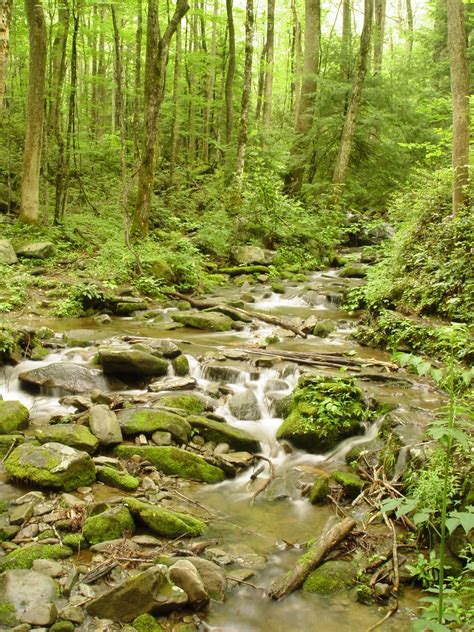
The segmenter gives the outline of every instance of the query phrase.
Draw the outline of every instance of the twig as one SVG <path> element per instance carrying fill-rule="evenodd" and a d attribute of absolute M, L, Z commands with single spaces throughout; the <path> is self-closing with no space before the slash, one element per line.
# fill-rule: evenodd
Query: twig
<path fill-rule="evenodd" d="M 266 589 L 263 588 L 245 580 L 238 579 L 233 577 L 228 577 L 228 581 L 237 583 L 247 585 L 257 590 L 261 590 L 266 596 Z"/>
<path fill-rule="evenodd" d="M 17 442 L 17 441 L 16 437 L 12 442 L 9 448 L 6 453 L 2 459 L 2 462 L 6 462 L 5 461 L 11 453 L 15 447 Z"/>
<path fill-rule="evenodd" d="M 187 502 L 201 509 L 207 513 L 207 514 L 212 515 L 212 512 L 203 505 L 189 498 L 180 492 L 175 489 L 170 491 L 171 494 L 174 494 L 181 498 Z"/>
<path fill-rule="evenodd" d="M 369 628 L 368 628 L 367 632 L 371 632 L 377 628 L 379 627 L 392 616 L 397 612 L 398 608 L 398 600 L 395 600 L 394 604 L 392 606 L 383 618 Z"/>
<path fill-rule="evenodd" d="M 274 478 L 274 467 L 272 461 L 268 458 L 262 455 L 256 455 L 256 458 L 266 461 L 269 465 L 270 471 L 270 475 L 261 488 L 258 489 L 254 494 L 251 501 L 251 504 L 255 504 L 254 503 L 259 494 L 263 492 L 270 484 Z"/>

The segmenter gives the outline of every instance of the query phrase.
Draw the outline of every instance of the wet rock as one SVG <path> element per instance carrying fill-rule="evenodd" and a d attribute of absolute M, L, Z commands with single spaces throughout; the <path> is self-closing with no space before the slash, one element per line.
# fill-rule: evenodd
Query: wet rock
<path fill-rule="evenodd" d="M 188 602 L 187 596 L 184 591 L 171 583 L 167 576 L 165 566 L 155 566 L 143 572 L 131 577 L 87 604 L 86 609 L 90 615 L 117 621 L 130 622 L 141 614 L 146 613 L 157 614 L 163 612 L 168 612 L 181 607 Z"/>
<path fill-rule="evenodd" d="M 63 559 L 72 555 L 72 549 L 66 546 L 62 546 L 58 544 L 40 544 L 34 543 L 14 550 L 0 558 L 0 573 L 4 571 L 16 569 L 27 569 L 31 568 L 34 560 L 39 559 Z"/>
<path fill-rule="evenodd" d="M 7 434 L 21 430 L 28 426 L 29 414 L 28 410 L 21 402 L 13 400 L 8 401 L 0 401 L 0 434 Z"/>
<path fill-rule="evenodd" d="M 101 365 L 105 374 L 132 376 L 141 377 L 166 375 L 168 370 L 168 362 L 163 359 L 149 353 L 142 351 L 126 349 L 100 348 L 98 353 Z"/>
<path fill-rule="evenodd" d="M 160 471 L 168 475 L 177 475 L 183 478 L 200 481 L 208 483 L 214 483 L 221 482 L 225 477 L 224 472 L 219 468 L 207 463 L 204 458 L 187 451 L 174 447 L 160 447 L 119 445 L 114 450 L 115 455 L 121 458 L 130 458 L 136 454 L 141 458 L 148 461 Z"/>
<path fill-rule="evenodd" d="M 91 389 L 90 395 L 91 401 L 95 404 L 102 404 L 108 406 L 113 405 L 117 398 L 117 394 L 112 394 L 106 393 L 98 389 Z"/>
<path fill-rule="evenodd" d="M 192 416 L 187 419 L 194 431 L 195 431 L 207 441 L 211 441 L 216 444 L 227 443 L 232 449 L 250 452 L 254 453 L 260 451 L 260 442 L 252 435 L 246 431 L 234 427 L 224 422 L 217 422 L 206 417 Z"/>
<path fill-rule="evenodd" d="M 326 499 L 329 491 L 329 478 L 324 476 L 318 476 L 315 480 L 311 487 L 309 494 L 309 499 L 312 504 L 319 504 L 324 503 Z"/>
<path fill-rule="evenodd" d="M 186 376 L 189 372 L 190 368 L 189 366 L 189 362 L 187 358 L 184 354 L 182 354 L 172 360 L 172 364 L 176 375 L 181 377 Z"/>
<path fill-rule="evenodd" d="M 42 573 L 31 570 L 8 570 L 0 579 L 0 602 L 2 606 L 0 610 L 0 624 L 12 627 L 18 623 L 24 623 L 36 626 L 49 626 L 54 622 L 57 616 L 57 610 L 54 602 L 57 597 L 58 587 L 52 578 Z"/>
<path fill-rule="evenodd" d="M 357 573 L 357 566 L 351 562 L 341 561 L 328 561 L 310 574 L 303 585 L 303 590 L 307 592 L 326 595 L 350 588 L 354 584 Z"/>
<path fill-rule="evenodd" d="M 357 474 L 351 472 L 339 471 L 334 471 L 330 474 L 334 481 L 343 487 L 345 493 L 349 498 L 354 499 L 360 494 L 367 481 L 362 480 Z"/>
<path fill-rule="evenodd" d="M 254 455 L 248 452 L 242 451 L 244 452 L 233 452 L 226 454 L 220 454 L 219 457 L 220 462 L 222 462 L 225 469 L 229 466 L 235 470 L 244 469 L 251 466 L 254 461 Z"/>
<path fill-rule="evenodd" d="M 67 406 L 72 406 L 78 410 L 79 412 L 83 412 L 90 409 L 92 405 L 92 402 L 90 398 L 79 395 L 70 395 L 72 396 L 67 396 L 60 398 L 60 404 Z"/>
<path fill-rule="evenodd" d="M 54 424 L 56 425 L 39 428 L 35 431 L 35 438 L 42 444 L 50 442 L 54 442 L 69 446 L 78 450 L 82 450 L 90 454 L 96 451 L 99 444 L 97 437 L 93 435 L 87 427 L 76 424 Z"/>
<path fill-rule="evenodd" d="M 97 438 L 100 444 L 104 446 L 108 446 L 115 445 L 121 442 L 123 438 L 121 428 L 119 422 L 115 413 L 109 409 L 107 405 L 103 404 L 97 404 L 91 407 L 89 415 L 89 426 L 91 431 Z"/>
<path fill-rule="evenodd" d="M 95 480 L 95 467 L 93 461 L 87 453 L 58 443 L 51 442 L 40 446 L 25 444 L 21 445 L 14 449 L 5 462 L 5 469 L 10 477 L 31 484 L 70 491 L 91 483 Z"/>
<path fill-rule="evenodd" d="M 153 433 L 151 438 L 154 443 L 159 446 L 170 446 L 173 442 L 173 437 L 171 433 L 162 431 L 157 431 Z"/>
<path fill-rule="evenodd" d="M 197 557 L 193 557 L 188 560 L 197 570 L 204 585 L 206 591 L 212 599 L 223 602 L 226 588 L 226 575 L 223 569 L 212 561 Z"/>
<path fill-rule="evenodd" d="M 219 332 L 230 331 L 233 327 L 233 322 L 231 318 L 223 314 L 214 312 L 185 311 L 187 312 L 175 312 L 171 313 L 171 316 L 174 321 L 189 327 L 204 330 Z"/>
<path fill-rule="evenodd" d="M 206 364 L 203 368 L 205 378 L 209 380 L 227 383 L 237 383 L 243 375 L 245 369 L 230 365 L 219 364 Z"/>
<path fill-rule="evenodd" d="M 11 510 L 9 514 L 9 520 L 10 524 L 15 525 L 20 525 L 27 520 L 32 517 L 34 508 L 34 501 L 25 503 L 18 505 Z"/>
<path fill-rule="evenodd" d="M 179 391 L 182 390 L 191 390 L 197 387 L 197 382 L 195 378 L 189 377 L 180 377 L 176 378 L 166 378 L 163 380 L 153 382 L 148 386 L 148 390 L 152 392 Z"/>
<path fill-rule="evenodd" d="M 13 247 L 10 241 L 6 239 L 0 239 L 0 263 L 8 265 L 16 264 L 18 261 L 17 256 Z"/>
<path fill-rule="evenodd" d="M 123 502 L 130 510 L 137 520 L 143 523 L 156 535 L 171 538 L 184 536 L 191 537 L 196 537 L 200 535 L 205 531 L 206 527 L 204 522 L 190 515 L 170 510 L 159 506 L 146 503 L 133 498 L 128 498 Z"/>
<path fill-rule="evenodd" d="M 172 582 L 185 591 L 188 596 L 188 600 L 190 604 L 197 608 L 202 607 L 209 602 L 209 597 L 199 573 L 195 566 L 188 560 L 182 559 L 174 563 L 169 570 L 169 575 Z"/>
<path fill-rule="evenodd" d="M 267 264 L 273 261 L 275 253 L 271 251 L 262 249 L 258 246 L 241 246 L 234 248 L 232 256 L 234 261 L 237 265 L 262 264 Z"/>
<path fill-rule="evenodd" d="M 320 320 L 315 326 L 312 332 L 314 336 L 324 338 L 328 337 L 331 333 L 335 331 L 336 327 L 333 321 L 329 320 Z"/>
<path fill-rule="evenodd" d="M 163 628 L 161 626 L 152 615 L 146 614 L 142 614 L 133 620 L 133 627 L 129 630 L 122 629 L 123 632 L 163 632 Z M 180 629 L 178 632 L 182 632 Z"/>
<path fill-rule="evenodd" d="M 217 456 L 228 453 L 230 449 L 230 447 L 228 443 L 219 443 L 214 450 L 214 455 L 218 455 Z"/>
<path fill-rule="evenodd" d="M 118 414 L 118 419 L 122 432 L 125 436 L 136 435 L 142 433 L 147 434 L 151 434 L 159 430 L 171 433 L 175 440 L 181 443 L 187 443 L 191 433 L 191 427 L 185 418 L 165 410 L 140 407 L 134 407 L 122 410 Z"/>
<path fill-rule="evenodd" d="M 107 314 L 103 313 L 105 314 L 99 314 L 95 316 L 94 317 L 95 322 L 99 324 L 100 325 L 108 324 L 112 322 L 112 318 Z"/>
<path fill-rule="evenodd" d="M 172 341 L 168 339 L 148 338 L 144 338 L 138 343 L 147 347 L 150 353 L 156 353 L 163 356 L 163 357 L 171 359 L 175 358 L 181 354 L 181 351 L 177 345 Z M 123 340 L 129 340 L 129 337 L 124 337 Z"/>
<path fill-rule="evenodd" d="M 25 439 L 23 435 L 17 434 L 8 434 L 6 435 L 0 435 L 0 456 L 3 457 L 11 448 L 24 442 Z"/>
<path fill-rule="evenodd" d="M 268 381 L 264 388 L 264 390 L 266 393 L 270 391 L 284 391 L 288 390 L 289 386 L 287 382 L 283 380 L 277 379 L 273 379 Z"/>
<path fill-rule="evenodd" d="M 55 560 L 45 559 L 38 559 L 34 561 L 32 566 L 33 570 L 34 570 L 47 575 L 54 578 L 61 576 L 63 573 L 63 565 Z"/>
<path fill-rule="evenodd" d="M 109 486 L 126 491 L 135 491 L 138 487 L 141 481 L 127 472 L 118 470 L 112 467 L 104 466 L 97 466 L 97 480 Z"/>
<path fill-rule="evenodd" d="M 160 398 L 159 403 L 161 406 L 184 411 L 184 413 L 191 415 L 195 414 L 199 414 L 203 412 L 207 409 L 208 405 L 204 398 L 202 396 L 191 394 L 182 394 L 178 395 L 168 395 Z"/>
<path fill-rule="evenodd" d="M 341 269 L 339 273 L 339 278 L 365 278 L 367 274 L 366 268 L 364 267 L 348 264 Z"/>
<path fill-rule="evenodd" d="M 237 419 L 246 420 L 257 420 L 261 419 L 261 413 L 259 407 L 258 401 L 254 392 L 249 388 L 244 391 L 236 394 L 231 397 L 229 401 L 229 408 L 231 412 Z"/>
<path fill-rule="evenodd" d="M 97 342 L 103 340 L 107 337 L 107 334 L 93 329 L 77 329 L 75 330 L 71 330 L 63 334 L 63 338 L 69 347 L 88 347 L 93 345 Z"/>
<path fill-rule="evenodd" d="M 132 517 L 129 511 L 126 507 L 122 506 L 106 510 L 96 515 L 91 516 L 87 518 L 84 524 L 83 533 L 84 536 L 90 544 L 94 544 L 123 537 L 126 533 L 133 533 L 135 530 L 135 525 Z"/>
<path fill-rule="evenodd" d="M 83 393 L 95 389 L 100 389 L 105 390 L 107 385 L 103 376 L 101 373 L 76 364 L 63 362 L 57 362 L 25 372 L 19 374 L 19 380 L 24 384 L 51 390 L 58 388 L 71 393 Z"/>
<path fill-rule="evenodd" d="M 18 257 L 21 257 L 37 259 L 42 259 L 47 258 L 53 256 L 55 248 L 53 242 L 35 242 L 26 244 L 17 250 L 16 253 Z"/>

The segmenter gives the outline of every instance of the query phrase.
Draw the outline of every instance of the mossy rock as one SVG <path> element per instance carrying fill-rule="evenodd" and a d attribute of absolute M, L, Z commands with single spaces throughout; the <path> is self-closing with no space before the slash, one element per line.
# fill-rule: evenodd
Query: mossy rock
<path fill-rule="evenodd" d="M 49 632 L 72 632 L 76 629 L 74 624 L 70 621 L 64 620 L 58 620 L 49 628 Z"/>
<path fill-rule="evenodd" d="M 15 448 L 5 461 L 5 469 L 10 477 L 22 482 L 49 488 L 71 491 L 83 486 L 89 485 L 95 481 L 95 467 L 91 458 L 87 453 L 52 441 L 41 446 L 26 443 Z"/>
<path fill-rule="evenodd" d="M 0 401 L 0 434 L 7 434 L 24 429 L 28 426 L 29 412 L 25 406 L 18 401 L 13 401 Z"/>
<path fill-rule="evenodd" d="M 307 578 L 303 585 L 303 590 L 307 592 L 328 595 L 351 588 L 354 584 L 357 573 L 357 566 L 351 562 L 341 561 L 328 561 L 311 573 Z"/>
<path fill-rule="evenodd" d="M 169 395 L 160 399 L 160 405 L 171 408 L 182 410 L 189 415 L 198 415 L 206 410 L 206 404 L 201 398 L 195 395 Z"/>
<path fill-rule="evenodd" d="M 246 431 L 235 427 L 223 422 L 219 422 L 204 417 L 196 416 L 192 416 L 187 419 L 194 431 L 195 431 L 207 441 L 211 441 L 215 443 L 227 443 L 233 449 L 237 451 L 245 451 L 253 453 L 260 451 L 260 442 L 252 435 Z"/>
<path fill-rule="evenodd" d="M 97 474 L 97 480 L 109 486 L 126 491 L 135 491 L 138 487 L 141 481 L 127 472 L 121 471 L 109 466 L 96 466 Z"/>
<path fill-rule="evenodd" d="M 333 321 L 329 320 L 322 320 L 317 323 L 313 329 L 313 335 L 318 337 L 325 338 L 335 331 L 336 327 Z"/>
<path fill-rule="evenodd" d="M 309 499 L 312 504 L 320 504 L 326 501 L 329 490 L 329 477 L 323 476 L 318 476 L 315 480 L 311 488 L 309 495 Z"/>
<path fill-rule="evenodd" d="M 50 442 L 55 442 L 72 447 L 78 450 L 82 450 L 90 454 L 94 453 L 99 445 L 99 441 L 95 435 L 93 435 L 87 427 L 77 424 L 56 424 L 56 425 L 39 428 L 35 431 L 35 438 L 42 444 Z"/>
<path fill-rule="evenodd" d="M 44 359 L 50 352 L 50 350 L 45 348 L 41 345 L 37 345 L 32 349 L 31 353 L 30 358 L 35 361 L 40 361 Z"/>
<path fill-rule="evenodd" d="M 181 449 L 176 447 L 167 446 L 161 447 L 120 445 L 115 448 L 113 452 L 117 456 L 121 458 L 129 458 L 134 455 L 138 455 L 143 459 L 148 461 L 159 470 L 168 475 L 176 475 L 186 479 L 196 480 L 207 483 L 217 483 L 223 481 L 225 477 L 224 472 L 219 468 L 207 463 L 203 457 Z"/>
<path fill-rule="evenodd" d="M 87 539 L 80 533 L 68 533 L 63 536 L 62 540 L 64 545 L 70 547 L 73 551 L 78 551 L 88 547 Z"/>
<path fill-rule="evenodd" d="M 187 357 L 183 354 L 182 354 L 172 360 L 172 364 L 176 375 L 182 377 L 188 375 L 190 370 L 189 363 Z"/>
<path fill-rule="evenodd" d="M 136 618 L 133 622 L 133 628 L 138 632 L 163 632 L 163 628 L 161 627 L 153 616 L 149 614 L 143 614 Z"/>
<path fill-rule="evenodd" d="M 16 610 L 13 604 L 8 601 L 0 601 L 0 625 L 5 626 L 9 628 L 16 626 L 18 622 L 16 616 Z"/>
<path fill-rule="evenodd" d="M 345 493 L 349 498 L 354 499 L 360 494 L 366 482 L 354 473 L 342 471 L 334 471 L 330 474 L 334 481 L 343 487 Z"/>
<path fill-rule="evenodd" d="M 42 544 L 31 544 L 15 550 L 0 558 L 0 572 L 15 569 L 30 569 L 35 559 L 64 559 L 71 556 L 73 552 L 71 548 L 57 544 L 52 545 Z"/>
<path fill-rule="evenodd" d="M 168 362 L 162 358 L 147 352 L 134 349 L 122 349 L 108 348 L 104 347 L 99 350 L 99 359 L 105 374 L 129 376 L 149 377 L 166 375 L 168 370 Z M 138 309 L 135 305 L 134 309 Z"/>
<path fill-rule="evenodd" d="M 223 314 L 215 312 L 202 312 L 188 311 L 186 312 L 181 312 L 171 313 L 171 316 L 174 321 L 189 327 L 208 331 L 221 332 L 230 331 L 233 326 L 233 322 L 231 318 Z"/>
<path fill-rule="evenodd" d="M 126 534 L 135 532 L 135 523 L 128 509 L 124 506 L 106 510 L 96 515 L 88 517 L 85 522 L 83 530 L 84 536 L 91 545 L 101 542 L 121 538 Z"/>
<path fill-rule="evenodd" d="M 121 410 L 117 416 L 123 434 L 127 436 L 141 434 L 152 434 L 158 430 L 168 432 L 170 432 L 175 440 L 181 443 L 187 443 L 191 434 L 191 426 L 184 418 L 177 414 L 165 410 L 140 407 L 135 407 Z M 163 399 L 159 401 L 163 404 Z"/>
<path fill-rule="evenodd" d="M 0 456 L 4 456 L 11 448 L 12 444 L 15 446 L 24 443 L 25 439 L 23 435 L 19 434 L 7 434 L 5 435 L 0 435 Z"/>
<path fill-rule="evenodd" d="M 345 266 L 340 270 L 339 275 L 342 278 L 365 278 L 367 274 L 366 269 L 362 267 L 351 265 L 350 264 Z"/>
<path fill-rule="evenodd" d="M 370 410 L 366 404 L 361 390 L 351 378 L 330 378 L 309 374 L 300 379 L 297 387 L 293 393 L 289 413 L 277 431 L 277 440 L 287 440 L 297 448 L 301 448 L 313 453 L 323 453 L 336 447 L 339 442 L 346 438 L 360 433 L 363 428 L 363 423 L 375 417 L 376 411 Z"/>
<path fill-rule="evenodd" d="M 171 538 L 181 537 L 183 536 L 196 537 L 202 534 L 206 528 L 206 524 L 202 521 L 190 515 L 174 511 L 154 505 L 143 502 L 133 498 L 129 498 L 124 503 L 130 510 L 136 518 L 143 522 L 155 535 Z"/>
<path fill-rule="evenodd" d="M 284 294 L 286 290 L 285 285 L 281 282 L 276 281 L 271 284 L 271 288 L 274 293 L 283 294 Z"/>

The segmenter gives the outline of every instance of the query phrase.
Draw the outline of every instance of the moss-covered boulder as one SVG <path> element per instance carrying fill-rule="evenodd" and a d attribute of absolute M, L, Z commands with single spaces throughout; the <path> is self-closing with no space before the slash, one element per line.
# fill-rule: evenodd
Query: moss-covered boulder
<path fill-rule="evenodd" d="M 336 327 L 333 321 L 329 320 L 320 320 L 314 327 L 312 332 L 314 336 L 325 338 L 329 336 L 333 332 L 335 331 Z"/>
<path fill-rule="evenodd" d="M 10 477 L 22 482 L 49 488 L 71 491 L 83 486 L 90 485 L 95 479 L 95 466 L 90 456 L 85 452 L 54 442 L 39 446 L 28 444 L 23 444 L 14 449 L 5 461 L 5 469 Z"/>
<path fill-rule="evenodd" d="M 112 467 L 106 466 L 96 466 L 97 474 L 97 480 L 109 486 L 126 491 L 135 491 L 138 487 L 141 481 L 127 472 L 118 470 Z"/>
<path fill-rule="evenodd" d="M 9 627 L 16 622 L 20 624 L 26 624 L 27 630 L 30 626 L 48 626 L 55 622 L 57 615 L 57 609 L 55 603 L 58 596 L 59 586 L 49 575 L 34 570 L 23 569 L 7 570 L 0 578 L 0 625 Z M 9 616 L 5 617 L 6 612 L 13 613 L 13 617 Z"/>
<path fill-rule="evenodd" d="M 15 446 L 23 443 L 25 440 L 24 436 L 20 434 L 6 434 L 4 435 L 0 435 L 0 457 L 2 457 L 11 449 L 12 445 Z"/>
<path fill-rule="evenodd" d="M 329 477 L 321 475 L 317 477 L 313 483 L 309 493 L 309 499 L 312 504 L 319 504 L 324 503 L 327 498 L 329 490 Z"/>
<path fill-rule="evenodd" d="M 156 535 L 172 538 L 185 536 L 196 537 L 202 534 L 206 528 L 206 524 L 193 516 L 148 503 L 143 502 L 133 498 L 125 499 L 124 505 L 130 510 L 137 520 L 143 523 Z"/>
<path fill-rule="evenodd" d="M 181 410 L 190 415 L 198 415 L 206 410 L 206 404 L 203 399 L 196 395 L 189 394 L 177 395 L 169 395 L 161 398 L 159 403 L 163 406 L 176 409 Z"/>
<path fill-rule="evenodd" d="M 287 440 L 297 448 L 301 448 L 313 453 L 323 453 L 334 448 L 341 440 L 362 432 L 364 422 L 371 420 L 375 412 L 370 410 L 366 404 L 361 390 L 351 378 L 329 378 L 310 374 L 301 378 L 293 394 L 289 413 L 277 431 L 277 439 L 282 440 Z"/>
<path fill-rule="evenodd" d="M 0 558 L 0 572 L 13 569 L 28 569 L 32 567 L 34 560 L 39 559 L 63 559 L 71 556 L 73 552 L 71 548 L 57 544 L 50 545 L 46 544 L 38 544 L 34 543 L 12 551 L 4 556 Z"/>
<path fill-rule="evenodd" d="M 95 452 L 99 444 L 97 437 L 93 435 L 87 427 L 76 424 L 57 424 L 55 425 L 38 428 L 35 432 L 36 439 L 42 444 L 50 442 L 54 442 L 66 445 L 91 454 Z"/>
<path fill-rule="evenodd" d="M 0 434 L 7 434 L 21 430 L 28 426 L 29 412 L 25 406 L 18 401 L 0 401 Z"/>
<path fill-rule="evenodd" d="M 84 523 L 83 534 L 89 543 L 93 545 L 97 543 L 120 538 L 126 534 L 135 532 L 135 523 L 128 509 L 124 506 L 108 509 L 96 515 L 88 517 Z"/>
<path fill-rule="evenodd" d="M 187 358 L 184 354 L 182 354 L 173 359 L 172 364 L 176 375 L 180 377 L 185 376 L 189 374 L 190 367 L 189 366 L 189 362 Z"/>
<path fill-rule="evenodd" d="M 138 632 L 163 632 L 163 628 L 161 626 L 152 615 L 146 614 L 142 614 L 133 620 L 133 628 Z"/>
<path fill-rule="evenodd" d="M 83 393 L 94 389 L 107 390 L 108 386 L 101 372 L 92 370 L 86 367 L 72 363 L 64 362 L 56 362 L 48 365 L 20 373 L 19 380 L 25 385 L 52 391 L 59 389 L 69 393 Z"/>
<path fill-rule="evenodd" d="M 168 432 L 170 432 L 176 441 L 182 443 L 187 443 L 191 433 L 191 427 L 184 417 L 165 410 L 140 407 L 132 407 L 118 412 L 118 419 L 122 433 L 126 436 L 141 434 L 152 434 L 158 430 Z"/>
<path fill-rule="evenodd" d="M 232 330 L 233 322 L 231 318 L 223 314 L 215 312 L 201 312 L 189 310 L 191 311 L 175 312 L 171 313 L 171 316 L 174 321 L 185 325 L 185 326 L 202 330 L 221 332 Z"/>
<path fill-rule="evenodd" d="M 344 492 L 349 498 L 354 499 L 360 494 L 366 482 L 362 479 L 356 474 L 352 472 L 340 471 L 333 471 L 331 475 L 334 481 L 343 487 Z"/>
<path fill-rule="evenodd" d="M 167 446 L 163 447 L 137 446 L 119 445 L 114 450 L 114 454 L 119 457 L 124 458 L 130 458 L 135 454 L 148 461 L 159 470 L 168 475 L 176 475 L 186 479 L 196 480 L 207 483 L 217 483 L 223 481 L 225 477 L 224 472 L 219 468 L 207 463 L 204 458 L 200 456 L 176 447 Z"/>
<path fill-rule="evenodd" d="M 348 264 L 340 270 L 339 275 L 342 278 L 365 278 L 367 275 L 367 271 L 365 267 Z"/>
<path fill-rule="evenodd" d="M 211 441 L 216 443 L 226 443 L 233 449 L 239 451 L 245 451 L 253 453 L 260 451 L 260 442 L 252 435 L 246 431 L 232 426 L 224 422 L 220 422 L 199 416 L 192 416 L 187 419 L 193 430 L 201 436 L 207 441 Z"/>
<path fill-rule="evenodd" d="M 303 589 L 307 592 L 327 595 L 347 589 L 351 588 L 355 581 L 357 573 L 357 566 L 351 562 L 343 561 L 328 561 L 311 573 L 307 578 L 303 585 Z"/>
<path fill-rule="evenodd" d="M 130 349 L 123 349 L 101 348 L 99 351 L 99 359 L 105 374 L 143 377 L 150 376 L 159 376 L 166 375 L 168 370 L 168 362 L 164 359 L 143 351 Z"/>

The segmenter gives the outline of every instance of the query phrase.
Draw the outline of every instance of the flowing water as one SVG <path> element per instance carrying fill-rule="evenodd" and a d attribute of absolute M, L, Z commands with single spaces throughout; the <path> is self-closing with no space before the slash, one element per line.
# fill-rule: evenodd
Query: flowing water
<path fill-rule="evenodd" d="M 299 591 L 278 603 L 269 600 L 258 587 L 267 588 L 274 578 L 289 568 L 301 551 L 298 546 L 317 536 L 333 511 L 331 505 L 315 507 L 302 497 L 301 482 L 309 482 L 319 470 L 331 471 L 343 465 L 345 454 L 355 444 L 368 441 L 378 432 L 375 424 L 368 428 L 365 436 L 348 439 L 330 454 L 312 455 L 296 450 L 290 452 L 276 441 L 275 433 L 282 420 L 275 416 L 273 400 L 293 391 L 303 367 L 290 362 L 258 370 L 247 360 L 246 351 L 256 351 L 266 337 L 275 333 L 275 327 L 246 325 L 242 331 L 223 333 L 200 332 L 185 328 L 170 331 L 169 310 L 164 310 L 153 322 L 121 318 L 100 327 L 92 320 L 54 320 L 28 321 L 33 326 L 47 326 L 58 332 L 81 328 L 93 329 L 112 340 L 130 336 L 147 336 L 169 338 L 177 341 L 188 357 L 192 376 L 197 380 L 199 390 L 205 391 L 215 383 L 206 367 L 210 357 L 231 368 L 225 381 L 230 394 L 249 390 L 255 393 L 260 420 L 244 421 L 233 416 L 226 398 L 218 399 L 216 412 L 231 424 L 250 431 L 261 441 L 263 455 L 272 461 L 274 472 L 273 482 L 253 501 L 254 494 L 269 475 L 269 463 L 261 461 L 266 468 L 255 481 L 250 478 L 256 467 L 213 487 L 188 482 L 183 491 L 208 509 L 209 536 L 219 539 L 219 550 L 214 554 L 249 570 L 248 583 L 237 583 L 228 593 L 224 604 L 213 603 L 206 618 L 208 629 L 228 632 L 309 631 L 365 631 L 384 615 L 375 608 L 358 604 L 352 593 L 342 592 L 328 598 Z M 290 337 L 283 331 L 277 331 L 281 341 L 271 345 L 271 351 L 348 354 L 368 362 L 356 375 L 368 396 L 397 407 L 395 413 L 403 426 L 406 442 L 419 442 L 424 427 L 441 403 L 439 394 L 428 382 L 405 380 L 397 374 L 392 380 L 384 368 L 370 366 L 370 359 L 388 361 L 388 355 L 373 349 L 361 347 L 349 337 L 356 318 L 340 311 L 341 292 L 349 285 L 359 281 L 338 279 L 336 272 L 316 272 L 303 286 L 287 283 L 285 295 L 271 293 L 266 286 L 230 288 L 218 292 L 222 300 L 235 300 L 252 291 L 256 302 L 245 304 L 246 309 L 282 316 L 306 318 L 311 315 L 334 321 L 335 331 L 324 339 L 311 336 L 306 339 Z M 56 349 L 41 362 L 26 361 L 15 367 L 3 366 L 0 375 L 0 394 L 6 399 L 18 399 L 29 407 L 33 425 L 45 423 L 52 414 L 69 410 L 59 403 L 59 393 L 30 394 L 20 387 L 17 374 L 32 367 L 63 361 L 89 365 L 97 349 L 93 347 Z M 398 613 L 383 626 L 385 630 L 409 630 L 419 594 L 405 587 Z M 14 498 L 24 491 L 11 484 L 2 476 L 0 480 L 0 498 Z M 337 370 L 317 368 L 318 373 L 337 375 Z M 260 357 L 251 353 L 249 358 Z"/>

